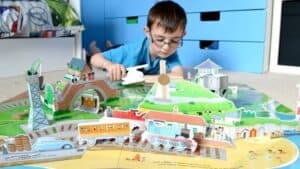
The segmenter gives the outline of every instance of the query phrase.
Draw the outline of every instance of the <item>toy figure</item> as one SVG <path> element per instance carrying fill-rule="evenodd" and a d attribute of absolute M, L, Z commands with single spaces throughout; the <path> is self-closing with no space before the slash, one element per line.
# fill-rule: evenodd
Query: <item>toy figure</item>
<path fill-rule="evenodd" d="M 149 66 L 146 64 L 143 65 L 137 66 L 127 68 L 128 72 L 126 76 L 127 77 L 122 78 L 123 82 L 121 83 L 124 85 L 134 84 L 137 83 L 144 82 L 144 76 L 143 72 L 136 70 L 138 69 L 145 68 Z"/>

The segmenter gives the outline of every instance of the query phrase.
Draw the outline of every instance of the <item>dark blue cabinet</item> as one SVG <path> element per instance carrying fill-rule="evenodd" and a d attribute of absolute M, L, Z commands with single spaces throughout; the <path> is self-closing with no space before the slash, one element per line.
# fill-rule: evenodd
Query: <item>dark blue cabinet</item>
<path fill-rule="evenodd" d="M 82 34 L 82 42 L 83 48 L 88 49 L 89 45 L 92 41 L 96 41 L 99 47 L 102 49 L 104 48 L 104 37 L 105 33 L 104 26 L 104 6 L 105 0 L 81 0 L 81 18 L 84 25 L 85 29 Z"/>

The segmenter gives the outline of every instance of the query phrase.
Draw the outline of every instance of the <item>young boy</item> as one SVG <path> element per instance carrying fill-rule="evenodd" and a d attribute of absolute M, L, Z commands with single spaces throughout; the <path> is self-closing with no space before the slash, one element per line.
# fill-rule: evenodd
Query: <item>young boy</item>
<path fill-rule="evenodd" d="M 182 39 L 185 34 L 185 29 L 187 21 L 184 9 L 176 3 L 172 1 L 159 1 L 150 9 L 147 20 L 147 25 L 144 30 L 146 38 L 139 42 L 123 45 L 119 47 L 102 53 L 98 53 L 92 56 L 91 60 L 91 64 L 96 67 L 102 68 L 106 70 L 112 80 L 119 80 L 126 75 L 126 68 L 139 65 L 148 64 L 148 67 L 144 69 L 143 73 L 146 75 L 152 75 L 159 74 L 159 61 L 162 59 L 166 60 L 167 71 L 172 75 L 183 77 L 183 69 L 176 51 L 182 44 Z"/>

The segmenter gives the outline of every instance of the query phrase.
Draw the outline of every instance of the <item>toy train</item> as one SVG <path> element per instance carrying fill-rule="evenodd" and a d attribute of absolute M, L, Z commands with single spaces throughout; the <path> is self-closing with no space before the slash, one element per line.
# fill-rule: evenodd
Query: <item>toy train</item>
<path fill-rule="evenodd" d="M 115 142 L 118 144 L 122 144 L 126 141 L 134 141 L 137 139 L 137 135 L 138 133 L 142 133 L 139 126 L 138 125 L 134 125 L 134 123 L 123 120 L 111 118 L 105 118 L 105 120 L 102 120 L 98 122 L 92 123 L 82 123 L 78 125 L 79 138 L 79 144 L 82 145 L 87 144 L 88 146 L 92 146 L 103 143 L 108 141 L 111 142 Z"/>
<path fill-rule="evenodd" d="M 130 128 L 131 130 L 130 124 L 129 122 L 109 119 L 107 119 L 99 122 L 91 123 L 83 123 L 79 124 L 78 128 L 79 136 L 79 144 L 81 145 L 88 144 L 88 146 L 93 146 L 99 143 L 101 143 L 105 141 L 114 141 L 119 144 L 123 143 L 124 141 L 130 137 L 131 133 Z"/>
<path fill-rule="evenodd" d="M 151 145 L 151 147 L 167 150 L 174 150 L 179 152 L 184 151 L 189 151 L 194 152 L 202 140 L 198 136 L 205 132 L 206 121 L 201 116 L 194 116 L 170 112 L 165 112 L 151 111 L 145 114 L 141 117 L 135 110 L 123 111 L 117 110 L 113 110 L 107 114 L 99 122 L 81 123 L 78 125 L 79 139 L 79 144 L 87 144 L 88 146 L 92 146 L 100 144 L 106 141 L 114 142 L 117 144 L 123 144 L 127 141 L 137 143 L 147 143 Z"/>
<path fill-rule="evenodd" d="M 97 122 L 79 123 L 78 128 L 79 144 L 84 145 L 82 144 L 86 144 L 89 146 L 93 146 L 97 144 L 100 144 L 107 141 L 111 142 L 115 142 L 120 145 L 126 141 L 132 141 L 136 142 L 140 138 L 142 133 L 146 130 L 145 126 L 144 121 L 141 117 L 137 115 L 135 110 L 124 111 L 107 109 L 104 114 L 106 115 Z"/>
<path fill-rule="evenodd" d="M 144 117 L 147 130 L 143 134 L 144 138 L 154 147 L 160 147 L 166 150 L 170 150 L 173 149 L 177 151 L 183 151 L 188 150 L 194 152 L 201 141 L 196 137 L 205 131 L 206 123 L 202 117 L 198 116 L 185 115 L 185 114 L 152 111 L 147 113 Z"/>

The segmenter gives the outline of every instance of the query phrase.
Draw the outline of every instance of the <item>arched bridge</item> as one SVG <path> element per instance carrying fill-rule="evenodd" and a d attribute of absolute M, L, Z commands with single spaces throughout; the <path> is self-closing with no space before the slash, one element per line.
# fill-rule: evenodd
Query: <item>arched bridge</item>
<path fill-rule="evenodd" d="M 108 98 L 112 98 L 117 96 L 117 90 L 115 89 L 110 88 L 110 86 L 105 82 L 106 81 L 101 79 L 99 80 L 85 81 L 81 81 L 77 83 L 74 84 L 68 83 L 63 90 L 61 94 L 56 100 L 55 106 L 56 110 L 63 110 L 72 109 L 72 104 L 79 95 L 84 91 L 91 89 L 95 90 L 97 94 L 99 97 L 99 102 L 101 103 L 105 102 Z"/>

